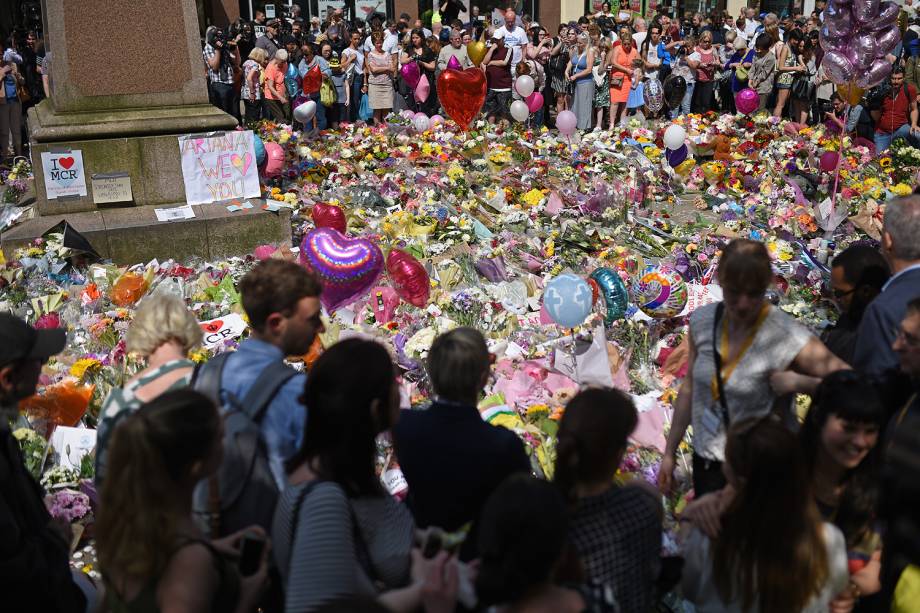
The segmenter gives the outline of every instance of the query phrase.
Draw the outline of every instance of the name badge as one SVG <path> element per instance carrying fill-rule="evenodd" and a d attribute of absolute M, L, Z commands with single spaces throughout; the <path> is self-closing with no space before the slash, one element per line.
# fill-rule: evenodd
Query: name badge
<path fill-rule="evenodd" d="M 705 411 L 702 417 L 701 423 L 701 427 L 707 436 L 712 439 L 716 438 L 720 432 L 723 426 L 721 417 L 721 413 L 718 408 L 714 406 L 710 406 Z"/>

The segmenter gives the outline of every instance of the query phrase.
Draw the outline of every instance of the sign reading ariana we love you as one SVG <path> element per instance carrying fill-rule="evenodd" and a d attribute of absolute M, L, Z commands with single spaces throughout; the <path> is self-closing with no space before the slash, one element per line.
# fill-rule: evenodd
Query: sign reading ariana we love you
<path fill-rule="evenodd" d="M 82 154 L 81 150 L 72 150 L 72 151 L 56 153 L 52 152 L 42 152 L 41 157 L 44 176 L 46 195 L 48 200 L 69 196 L 87 196 L 87 191 Z"/>
<path fill-rule="evenodd" d="M 203 332 L 203 346 L 207 349 L 212 349 L 220 345 L 226 340 L 235 339 L 241 336 L 247 327 L 247 324 L 239 314 L 229 314 L 209 321 L 198 322 Z"/>
<path fill-rule="evenodd" d="M 231 131 L 217 135 L 188 135 L 178 137 L 187 203 L 194 205 L 210 203 L 218 200 L 241 199 L 260 196 L 259 180 L 255 156 L 252 131 Z"/>

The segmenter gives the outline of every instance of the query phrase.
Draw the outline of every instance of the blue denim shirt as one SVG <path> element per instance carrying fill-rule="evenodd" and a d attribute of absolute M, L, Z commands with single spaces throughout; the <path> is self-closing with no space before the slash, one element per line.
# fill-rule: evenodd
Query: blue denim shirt
<path fill-rule="evenodd" d="M 291 378 L 276 394 L 266 412 L 261 425 L 268 452 L 270 466 L 279 490 L 283 490 L 287 481 L 283 463 L 301 447 L 306 421 L 306 408 L 298 401 L 303 392 L 306 379 L 306 374 L 298 374 Z M 250 337 L 241 343 L 238 350 L 228 358 L 223 371 L 221 385 L 222 393 L 232 393 L 240 400 L 245 397 L 261 372 L 271 363 L 281 360 L 285 357 L 280 349 L 266 342 Z"/>

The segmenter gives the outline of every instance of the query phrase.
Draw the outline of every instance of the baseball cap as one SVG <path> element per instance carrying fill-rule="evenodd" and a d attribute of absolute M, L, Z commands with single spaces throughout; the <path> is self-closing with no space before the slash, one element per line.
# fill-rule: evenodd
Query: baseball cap
<path fill-rule="evenodd" d="M 0 317 L 0 366 L 24 359 L 47 359 L 59 353 L 64 349 L 66 342 L 66 332 L 62 329 L 36 329 L 18 317 L 4 312 Z"/>
<path fill-rule="evenodd" d="M 277 28 L 280 26 L 280 20 L 276 19 L 272 19 L 267 22 L 266 23 L 266 27 L 270 27 Z"/>

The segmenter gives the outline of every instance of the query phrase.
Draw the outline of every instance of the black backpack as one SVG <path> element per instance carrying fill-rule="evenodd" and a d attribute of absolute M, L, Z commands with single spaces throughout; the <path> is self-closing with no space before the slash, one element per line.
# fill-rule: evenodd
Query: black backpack
<path fill-rule="evenodd" d="M 270 532 L 275 506 L 280 493 L 270 468 L 266 444 L 259 426 L 276 392 L 298 372 L 282 362 L 272 363 L 261 372 L 245 397 L 240 401 L 232 393 L 221 393 L 221 380 L 223 369 L 231 353 L 223 353 L 196 368 L 191 386 L 214 400 L 220 409 L 224 420 L 223 459 L 220 467 L 213 477 L 203 480 L 196 486 L 193 497 L 193 511 L 199 522 L 212 538 L 224 536 L 255 524 Z"/>

